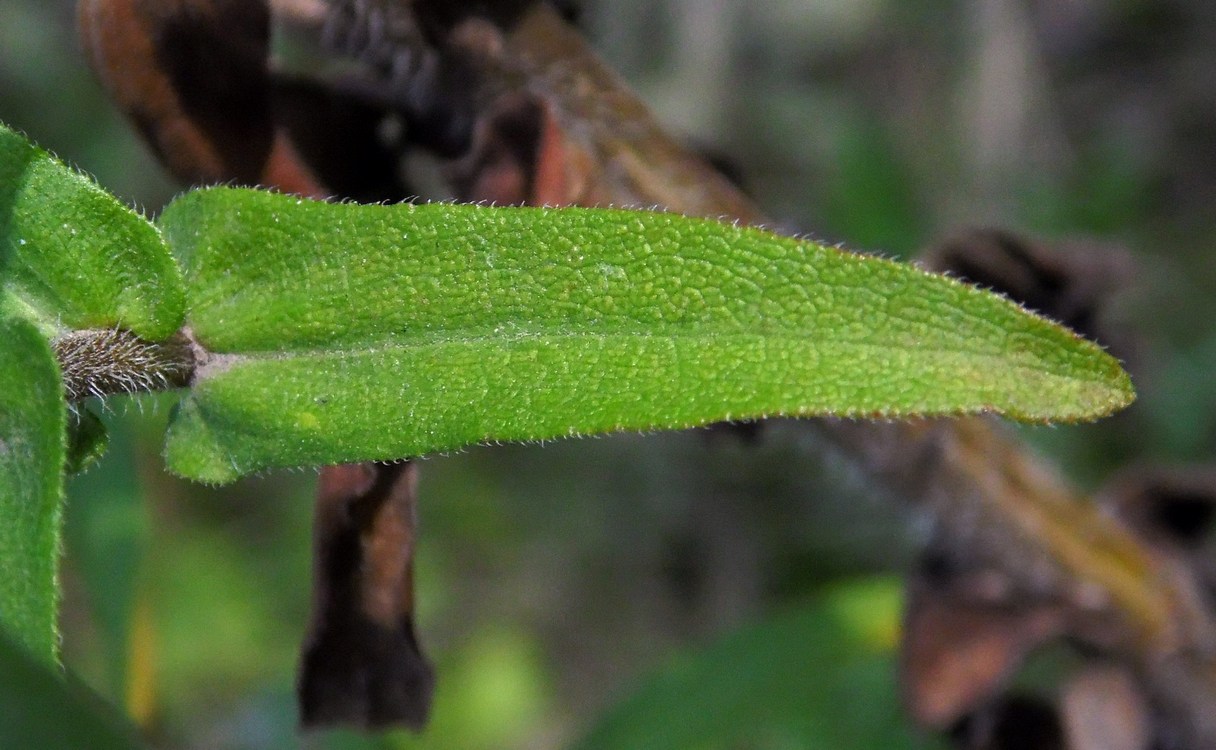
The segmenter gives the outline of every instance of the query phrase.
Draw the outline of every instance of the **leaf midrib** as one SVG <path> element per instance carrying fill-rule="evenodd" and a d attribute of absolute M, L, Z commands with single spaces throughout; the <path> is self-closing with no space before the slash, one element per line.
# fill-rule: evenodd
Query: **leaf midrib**
<path fill-rule="evenodd" d="M 301 358 L 361 357 L 381 354 L 460 345 L 478 346 L 485 345 L 506 347 L 513 343 L 562 341 L 574 339 L 676 341 L 711 339 L 715 341 L 797 340 L 802 341 L 815 337 L 804 330 L 780 329 L 765 333 L 705 328 L 694 331 L 682 330 L 664 331 L 643 330 L 603 331 L 550 331 L 530 330 L 453 335 L 449 332 L 404 334 L 399 337 L 376 337 L 332 347 L 306 346 L 283 348 L 242 349 L 238 351 L 208 351 L 199 369 L 199 379 L 205 378 L 211 364 L 223 362 L 225 369 L 244 360 L 255 361 Z M 983 361 L 999 361 L 1006 367 L 1011 356 L 1034 363 L 1015 366 L 1020 370 L 1039 372 L 1046 370 L 1052 375 L 1077 379 L 1095 383 L 1106 383 L 1110 377 L 1092 370 L 1077 372 L 1073 356 L 1061 357 L 1059 361 L 1046 361 L 1030 352 L 1012 354 L 1006 349 L 992 347 L 990 351 L 959 347 L 934 347 L 933 353 L 943 358 L 977 358 Z M 859 352 L 866 359 L 879 355 L 911 353 L 918 358 L 923 347 L 872 343 L 846 337 L 826 335 L 817 337 L 836 355 L 842 350 Z M 1033 332 L 1019 332 L 1040 337 Z"/>

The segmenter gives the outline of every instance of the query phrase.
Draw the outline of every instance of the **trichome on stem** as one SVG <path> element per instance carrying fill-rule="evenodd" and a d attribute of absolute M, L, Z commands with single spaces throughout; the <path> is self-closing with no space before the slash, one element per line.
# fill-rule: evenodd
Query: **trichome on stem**
<path fill-rule="evenodd" d="M 51 344 L 62 374 L 67 399 L 72 403 L 91 397 L 103 398 L 110 395 L 166 390 L 187 385 L 196 370 L 196 357 L 190 340 L 185 333 L 179 333 L 167 340 L 156 342 L 146 340 L 127 330 L 119 328 L 74 330 L 56 338 Z"/>

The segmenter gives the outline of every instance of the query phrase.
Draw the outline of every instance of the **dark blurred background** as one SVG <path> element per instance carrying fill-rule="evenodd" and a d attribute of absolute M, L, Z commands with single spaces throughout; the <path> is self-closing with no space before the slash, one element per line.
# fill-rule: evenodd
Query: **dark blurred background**
<path fill-rule="evenodd" d="M 1216 48 L 1216 3 L 1206 0 L 591 0 L 573 4 L 581 27 L 673 131 L 723 161 L 781 227 L 853 248 L 910 258 L 968 226 L 1000 226 L 1044 241 L 1080 244 L 1097 263 L 1132 263 L 1109 300 L 1106 326 L 1136 378 L 1141 400 L 1126 414 L 1094 426 L 1024 429 L 1022 433 L 1087 488 L 1126 464 L 1210 462 L 1216 446 Z M 918 516 L 799 429 L 777 424 L 754 441 L 721 431 L 603 438 L 543 445 L 480 448 L 423 462 L 419 583 L 421 639 L 441 673 L 432 727 L 423 737 L 323 735 L 302 740 L 315 748 L 503 748 L 630 747 L 630 732 L 648 732 L 654 747 L 926 747 L 935 743 L 899 718 L 893 675 L 902 572 L 924 528 Z M 216 490 L 165 475 L 158 446 L 172 398 L 109 404 L 113 444 L 103 464 L 73 481 L 69 492 L 63 628 L 66 665 L 134 718 L 158 747 L 284 749 L 297 746 L 292 680 L 308 604 L 312 472 L 274 473 Z M 152 215 L 178 190 L 107 101 L 78 53 L 71 2 L 4 0 L 0 5 L 0 118 Z M 1021 678 L 1050 691 L 1051 663 Z M 797 721 L 765 721 L 765 712 L 797 712 Z M 694 698 L 674 686 L 700 681 L 705 689 Z M 681 724 L 701 724 L 704 736 L 672 730 Z M 721 686 L 722 665 L 740 661 Z"/>

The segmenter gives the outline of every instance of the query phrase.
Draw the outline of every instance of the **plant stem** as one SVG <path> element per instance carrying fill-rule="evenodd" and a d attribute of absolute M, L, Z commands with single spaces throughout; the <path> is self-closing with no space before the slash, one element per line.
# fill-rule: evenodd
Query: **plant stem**
<path fill-rule="evenodd" d="M 55 339 L 52 344 L 63 378 L 67 399 L 72 403 L 91 397 L 103 398 L 109 395 L 167 390 L 187 385 L 193 377 L 197 363 L 193 345 L 187 333 L 183 331 L 164 341 L 156 342 L 146 340 L 127 330 L 116 328 L 71 331 Z"/>

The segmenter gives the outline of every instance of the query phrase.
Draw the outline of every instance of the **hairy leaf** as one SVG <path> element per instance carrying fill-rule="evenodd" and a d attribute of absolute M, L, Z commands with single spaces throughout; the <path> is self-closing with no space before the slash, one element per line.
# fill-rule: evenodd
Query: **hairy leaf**
<path fill-rule="evenodd" d="M 243 189 L 216 188 L 184 195 L 166 209 L 159 224 L 185 269 L 192 331 L 210 353 L 169 432 L 168 459 L 175 472 L 219 482 L 265 467 L 404 457 L 485 441 L 541 439 L 625 429 L 680 428 L 723 420 L 781 415 L 914 416 L 994 412 L 1029 421 L 1094 419 L 1128 404 L 1133 397 L 1126 373 L 1097 346 L 994 295 L 908 266 L 741 227 L 673 215 L 602 209 L 538 209 L 445 205 L 364 206 L 329 204 Z"/>
<path fill-rule="evenodd" d="M 31 322 L 15 317 L 0 317 L 0 432 L 0 627 L 37 656 L 53 662 L 57 649 L 55 618 L 57 595 L 56 567 L 59 548 L 67 411 L 59 374 L 48 343 Z"/>
<path fill-rule="evenodd" d="M 103 422 L 92 412 L 83 407 L 79 407 L 68 415 L 65 470 L 68 475 L 80 473 L 90 468 L 102 458 L 108 448 L 109 434 Z"/>
<path fill-rule="evenodd" d="M 30 316 L 47 331 L 121 326 L 152 340 L 167 337 L 179 328 L 185 308 L 180 274 L 154 226 L 83 175 L 72 170 L 13 131 L 0 124 L 0 308 Z"/>

